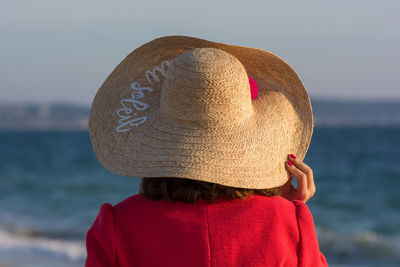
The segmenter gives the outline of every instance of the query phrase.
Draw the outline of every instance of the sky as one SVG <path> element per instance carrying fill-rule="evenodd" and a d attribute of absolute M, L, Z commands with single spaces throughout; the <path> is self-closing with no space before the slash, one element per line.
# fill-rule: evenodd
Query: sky
<path fill-rule="evenodd" d="M 101 85 L 114 68 L 134 49 L 158 37 L 169 35 L 185 35 L 228 44 L 261 48 L 273 52 L 285 60 L 296 70 L 312 98 L 358 100 L 400 100 L 400 1 L 339 0 L 331 1 L 256 1 L 248 0 L 244 1 L 226 0 L 178 1 L 174 0 L 154 1 L 56 0 L 0 0 L 0 102 L 33 102 L 38 103 L 61 102 L 89 105 Z"/>

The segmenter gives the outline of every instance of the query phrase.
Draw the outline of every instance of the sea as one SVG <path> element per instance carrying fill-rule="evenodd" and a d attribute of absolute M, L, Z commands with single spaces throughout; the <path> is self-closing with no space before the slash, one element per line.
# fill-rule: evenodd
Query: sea
<path fill-rule="evenodd" d="M 105 202 L 115 204 L 132 195 L 138 193 L 140 178 L 116 176 L 102 167 L 93 153 L 88 131 L 0 131 L 0 266 L 22 266 L 39 267 L 54 266 L 83 266 L 86 255 L 85 244 L 85 234 L 97 215 L 100 205 Z M 304 161 L 313 169 L 317 190 L 315 196 L 307 202 L 314 218 L 320 249 L 327 259 L 329 266 L 400 266 L 400 127 L 380 126 L 347 126 L 315 127 L 309 150 Z"/>

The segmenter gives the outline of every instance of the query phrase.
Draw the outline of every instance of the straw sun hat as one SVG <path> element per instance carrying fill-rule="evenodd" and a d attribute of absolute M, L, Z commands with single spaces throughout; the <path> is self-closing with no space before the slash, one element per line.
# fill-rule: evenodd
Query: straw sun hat
<path fill-rule="evenodd" d="M 309 146 L 313 130 L 312 108 L 308 94 L 297 74 L 286 62 L 270 52 L 261 49 L 224 44 L 185 36 L 169 36 L 156 39 L 141 46 L 128 55 L 113 71 L 99 89 L 91 106 L 89 125 L 90 136 L 95 154 L 104 167 L 119 175 L 137 177 L 179 177 L 210 182 L 234 187 L 251 188 L 270 188 L 283 185 L 290 177 L 285 165 L 288 153 L 293 153 L 302 160 Z"/>

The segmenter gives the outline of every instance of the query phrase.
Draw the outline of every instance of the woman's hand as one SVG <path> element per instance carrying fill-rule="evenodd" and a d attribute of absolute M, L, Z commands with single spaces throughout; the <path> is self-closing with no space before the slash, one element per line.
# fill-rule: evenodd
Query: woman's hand
<path fill-rule="evenodd" d="M 314 182 L 312 169 L 307 165 L 297 158 L 292 154 L 288 156 L 289 160 L 286 163 L 286 167 L 291 175 L 287 183 L 282 186 L 280 196 L 281 196 L 289 200 L 299 200 L 305 203 L 315 194 L 316 188 Z M 297 181 L 297 188 L 296 190 L 292 184 L 293 177 L 296 177 Z"/>

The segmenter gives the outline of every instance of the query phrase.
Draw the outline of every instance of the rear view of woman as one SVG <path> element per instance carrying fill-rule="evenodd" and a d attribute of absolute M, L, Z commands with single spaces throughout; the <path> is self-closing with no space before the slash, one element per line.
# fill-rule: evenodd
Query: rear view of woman
<path fill-rule="evenodd" d="M 97 158 L 109 170 L 120 175 L 135 177 L 143 177 L 139 194 L 130 197 L 113 206 L 107 203 L 102 205 L 98 215 L 86 236 L 87 256 L 85 266 L 328 266 L 325 257 L 320 252 L 312 215 L 305 202 L 316 193 L 312 170 L 303 161 L 312 136 L 313 120 L 310 101 L 307 92 L 294 70 L 280 58 L 265 50 L 223 44 L 185 36 L 168 36 L 153 40 L 136 49 L 120 63 L 101 86 L 92 104 L 89 125 L 91 139 Z M 297 189 L 291 184 L 293 178 L 297 178 Z"/>

